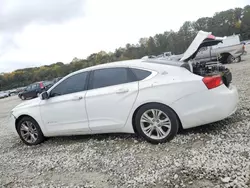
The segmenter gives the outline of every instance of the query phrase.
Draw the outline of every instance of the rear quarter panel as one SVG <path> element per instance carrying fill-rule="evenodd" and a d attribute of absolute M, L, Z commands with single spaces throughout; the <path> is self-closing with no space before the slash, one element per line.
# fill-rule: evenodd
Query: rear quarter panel
<path fill-rule="evenodd" d="M 198 77 L 194 76 L 194 79 L 187 79 L 180 77 L 182 76 L 162 75 L 158 75 L 157 78 L 150 80 L 143 81 L 139 82 L 139 92 L 138 96 L 137 101 L 136 101 L 139 105 L 148 101 L 149 102 L 155 101 L 156 102 L 160 102 L 169 105 L 175 101 L 185 96 L 201 91 L 206 89 L 206 88 L 202 82 L 200 77 Z"/>
<path fill-rule="evenodd" d="M 179 112 L 175 110 L 172 106 L 174 102 L 186 96 L 203 91 L 208 90 L 202 81 L 202 77 L 193 74 L 185 69 L 181 74 L 177 73 L 171 74 L 164 74 L 160 71 L 154 78 L 147 80 L 143 80 L 139 82 L 139 91 L 137 99 L 133 106 L 126 125 L 124 128 L 124 132 L 133 132 L 132 121 L 133 115 L 137 108 L 145 104 L 154 102 L 155 103 L 161 103 L 166 105 L 173 109 L 178 115 Z"/>

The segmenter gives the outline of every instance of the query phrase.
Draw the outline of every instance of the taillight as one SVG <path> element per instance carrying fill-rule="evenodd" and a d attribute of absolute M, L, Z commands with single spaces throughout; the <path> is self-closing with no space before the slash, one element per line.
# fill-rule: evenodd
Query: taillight
<path fill-rule="evenodd" d="M 212 89 L 217 87 L 223 84 L 223 82 L 221 76 L 212 76 L 210 77 L 204 77 L 202 80 L 208 89 Z"/>
<path fill-rule="evenodd" d="M 44 87 L 43 83 L 41 81 L 39 84 L 41 89 L 45 88 Z"/>
<path fill-rule="evenodd" d="M 210 34 L 207 38 L 211 39 L 215 39 L 216 37 L 215 36 Z"/>

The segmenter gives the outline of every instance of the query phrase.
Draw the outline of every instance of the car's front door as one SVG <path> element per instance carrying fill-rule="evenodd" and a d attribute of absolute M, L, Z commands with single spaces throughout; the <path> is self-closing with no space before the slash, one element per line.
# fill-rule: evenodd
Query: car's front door
<path fill-rule="evenodd" d="M 83 72 L 71 76 L 65 79 L 49 91 L 49 99 L 43 100 L 40 104 L 40 109 L 41 115 L 43 122 L 46 127 L 47 131 L 51 134 L 73 134 L 89 132 L 90 130 L 88 124 L 88 120 L 85 105 L 85 99 L 87 82 L 88 72 Z"/>
<path fill-rule="evenodd" d="M 90 78 L 90 87 L 85 96 L 87 113 L 88 113 L 89 122 L 89 126 L 92 131 L 103 132 L 107 132 L 110 130 L 118 129 L 124 126 L 127 120 L 128 116 L 135 101 L 138 93 L 138 82 L 134 79 L 132 74 L 128 68 L 119 67 L 121 68 L 110 68 L 100 69 L 92 71 Z"/>

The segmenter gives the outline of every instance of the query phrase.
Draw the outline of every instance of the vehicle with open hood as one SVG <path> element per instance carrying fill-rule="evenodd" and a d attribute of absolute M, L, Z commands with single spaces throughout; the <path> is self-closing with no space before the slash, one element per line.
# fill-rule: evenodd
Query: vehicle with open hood
<path fill-rule="evenodd" d="M 44 141 L 45 137 L 67 135 L 112 133 L 135 133 L 142 137 L 149 142 L 155 144 L 167 142 L 175 136 L 180 128 L 186 129 L 221 120 L 231 115 L 236 111 L 238 102 L 238 93 L 236 87 L 231 84 L 232 75 L 230 71 L 221 65 L 209 65 L 201 63 L 195 63 L 191 61 L 200 48 L 204 46 L 210 46 L 219 43 L 221 40 L 205 33 L 203 33 L 190 47 L 184 55 L 181 61 L 177 62 L 162 60 L 155 58 L 131 60 L 109 63 L 95 66 L 83 69 L 70 74 L 60 80 L 47 91 L 43 92 L 40 97 L 23 103 L 17 106 L 11 111 L 10 120 L 10 126 L 20 137 L 25 144 L 31 145 L 35 145 Z"/>

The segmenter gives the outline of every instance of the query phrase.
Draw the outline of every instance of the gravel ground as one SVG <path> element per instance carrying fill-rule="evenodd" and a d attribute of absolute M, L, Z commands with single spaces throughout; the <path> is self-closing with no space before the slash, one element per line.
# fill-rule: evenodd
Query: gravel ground
<path fill-rule="evenodd" d="M 222 121 L 193 129 L 186 130 L 178 134 L 176 138 L 169 143 L 158 145 L 152 145 L 132 135 L 103 135 L 51 138 L 41 145 L 30 147 L 25 145 L 7 129 L 7 120 L 11 109 L 21 101 L 16 97 L 12 97 L 0 100 L 0 187 L 84 187 L 88 188 L 117 187 L 134 187 L 138 188 L 143 187 L 154 187 L 158 188 L 163 187 L 188 187 L 192 188 L 205 187 L 217 188 L 222 187 L 250 187 L 250 121 L 250 56 L 245 56 L 241 63 L 228 65 L 233 74 L 233 83 L 238 87 L 240 98 L 239 108 L 234 115 Z"/>

